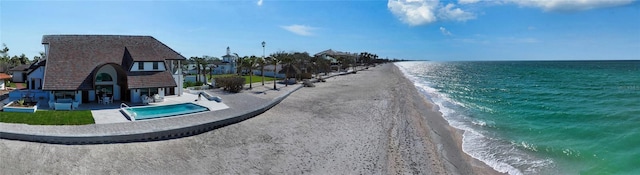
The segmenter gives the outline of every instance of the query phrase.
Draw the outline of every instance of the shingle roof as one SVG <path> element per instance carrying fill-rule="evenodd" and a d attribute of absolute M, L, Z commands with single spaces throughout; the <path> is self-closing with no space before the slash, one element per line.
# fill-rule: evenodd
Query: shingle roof
<path fill-rule="evenodd" d="M 10 71 L 25 71 L 29 69 L 30 65 L 28 64 L 22 64 L 10 69 Z"/>
<path fill-rule="evenodd" d="M 171 73 L 166 71 L 161 72 L 128 72 L 128 88 L 139 88 L 162 87 L 173 87 L 177 86 L 173 78 L 172 77 Z"/>
<path fill-rule="evenodd" d="M 9 79 L 13 78 L 9 75 L 5 73 L 0 73 L 0 80 Z"/>
<path fill-rule="evenodd" d="M 43 90 L 70 90 L 93 89 L 93 80 L 92 71 L 97 67 L 104 64 L 111 63 L 124 66 L 123 69 L 127 71 L 131 61 L 161 61 L 177 59 L 183 60 L 187 59 L 151 36 L 133 36 L 111 35 L 44 35 L 42 41 L 43 44 L 49 44 L 49 49 L 45 71 L 45 75 L 43 85 Z M 130 84 L 128 88 L 141 87 L 138 82 L 164 82 L 162 83 L 151 83 L 157 87 L 167 87 L 175 85 L 170 73 L 165 73 L 145 75 L 139 75 L 135 73 L 128 76 Z M 150 79 L 148 80 L 138 80 L 140 79 Z M 126 54 L 131 56 L 127 58 Z M 172 81 L 165 81 L 168 79 Z"/>

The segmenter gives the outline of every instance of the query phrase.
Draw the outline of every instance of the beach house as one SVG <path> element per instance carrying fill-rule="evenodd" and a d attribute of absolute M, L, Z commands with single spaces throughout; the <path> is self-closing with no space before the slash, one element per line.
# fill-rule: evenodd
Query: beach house
<path fill-rule="evenodd" d="M 222 63 L 215 68 L 214 69 L 214 74 L 232 74 L 236 73 L 237 69 L 237 61 L 238 57 L 234 55 L 232 55 L 230 48 L 231 47 L 227 47 L 226 50 L 226 54 L 222 56 Z"/>
<path fill-rule="evenodd" d="M 62 99 L 70 99 L 76 102 L 84 103 L 101 101 L 105 97 L 110 100 L 131 102 L 136 103 L 141 101 L 141 95 L 164 98 L 169 95 L 182 95 L 183 79 L 180 68 L 180 62 L 187 59 L 152 36 L 97 35 L 46 35 L 41 39 L 45 49 L 45 58 L 31 66 L 25 81 L 28 82 L 28 90 L 18 91 L 23 98 L 25 93 L 34 94 L 40 94 L 40 99 L 46 98 L 51 101 Z"/>

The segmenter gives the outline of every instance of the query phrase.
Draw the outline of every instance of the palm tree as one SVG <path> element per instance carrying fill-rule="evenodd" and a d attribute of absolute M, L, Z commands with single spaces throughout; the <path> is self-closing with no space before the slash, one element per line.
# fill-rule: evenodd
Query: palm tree
<path fill-rule="evenodd" d="M 200 73 L 200 69 L 198 63 L 198 61 L 196 61 L 200 58 L 196 57 L 190 57 L 189 60 L 189 62 L 193 63 L 195 65 L 196 69 L 196 78 L 195 76 L 196 82 L 199 82 L 199 78 L 198 76 Z"/>
<path fill-rule="evenodd" d="M 266 66 L 265 63 L 266 65 L 266 60 L 263 58 L 258 58 L 256 61 L 259 67 L 260 67 L 262 79 L 262 86 L 264 86 L 264 67 Z"/>
<path fill-rule="evenodd" d="M 271 59 L 268 59 L 269 63 L 269 64 L 273 64 L 274 66 L 273 71 L 274 85 L 273 83 L 274 88 L 272 89 L 277 90 L 276 86 L 277 82 L 276 83 L 277 79 L 277 75 L 276 77 L 277 71 L 277 65 L 279 62 L 279 60 L 277 59 L 275 54 L 274 54 L 270 57 L 269 58 Z"/>
<path fill-rule="evenodd" d="M 250 85 L 249 89 L 252 89 L 252 84 L 253 70 L 256 66 L 257 58 L 258 57 L 252 56 L 248 58 L 244 61 L 245 66 L 247 69 L 249 73 L 249 79 L 250 77 L 249 85 Z"/>
<path fill-rule="evenodd" d="M 207 62 L 209 63 L 210 81 L 213 77 L 213 73 L 215 68 L 223 62 L 218 58 L 216 57 L 204 57 L 207 58 Z"/>
<path fill-rule="evenodd" d="M 237 69 L 236 73 L 239 75 L 241 75 L 242 67 L 242 62 L 243 62 L 241 57 L 238 57 L 240 56 L 236 53 L 232 53 L 236 56 L 236 71 Z"/>
<path fill-rule="evenodd" d="M 291 64 L 293 61 L 292 55 L 288 53 L 284 53 L 281 57 L 278 58 L 280 62 L 286 65 L 287 69 L 285 73 L 285 87 L 289 86 L 288 85 L 289 72 L 291 65 Z"/>

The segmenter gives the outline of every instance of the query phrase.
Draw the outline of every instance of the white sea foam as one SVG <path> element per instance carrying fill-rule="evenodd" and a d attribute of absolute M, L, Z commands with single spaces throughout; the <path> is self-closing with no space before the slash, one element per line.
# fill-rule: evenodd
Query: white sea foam
<path fill-rule="evenodd" d="M 413 70 L 417 69 L 417 63 L 405 62 L 396 64 L 407 78 L 413 82 L 417 90 L 424 95 L 437 106 L 439 111 L 448 122 L 450 126 L 464 131 L 462 147 L 465 153 L 485 163 L 497 171 L 514 175 L 525 174 L 533 174 L 554 163 L 549 159 L 540 159 L 530 155 L 517 147 L 520 146 L 530 150 L 537 150 L 533 144 L 522 143 L 520 144 L 513 144 L 502 140 L 489 137 L 485 135 L 487 131 L 482 130 L 481 128 L 487 126 L 487 122 L 471 118 L 455 110 L 459 108 L 462 109 L 468 106 L 450 98 L 445 94 L 430 86 L 430 82 L 425 78 L 419 78 Z M 493 112 L 492 108 L 483 110 Z"/>

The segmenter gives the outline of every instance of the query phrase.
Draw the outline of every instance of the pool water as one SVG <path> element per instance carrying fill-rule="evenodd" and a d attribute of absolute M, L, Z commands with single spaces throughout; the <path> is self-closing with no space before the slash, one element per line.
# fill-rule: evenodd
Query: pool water
<path fill-rule="evenodd" d="M 209 109 L 205 107 L 191 103 L 184 103 L 180 104 L 167 105 L 157 106 L 153 106 L 135 107 L 127 108 L 125 109 L 129 116 L 133 115 L 136 120 L 140 120 L 165 117 L 181 115 L 200 112 L 209 111 Z"/>

